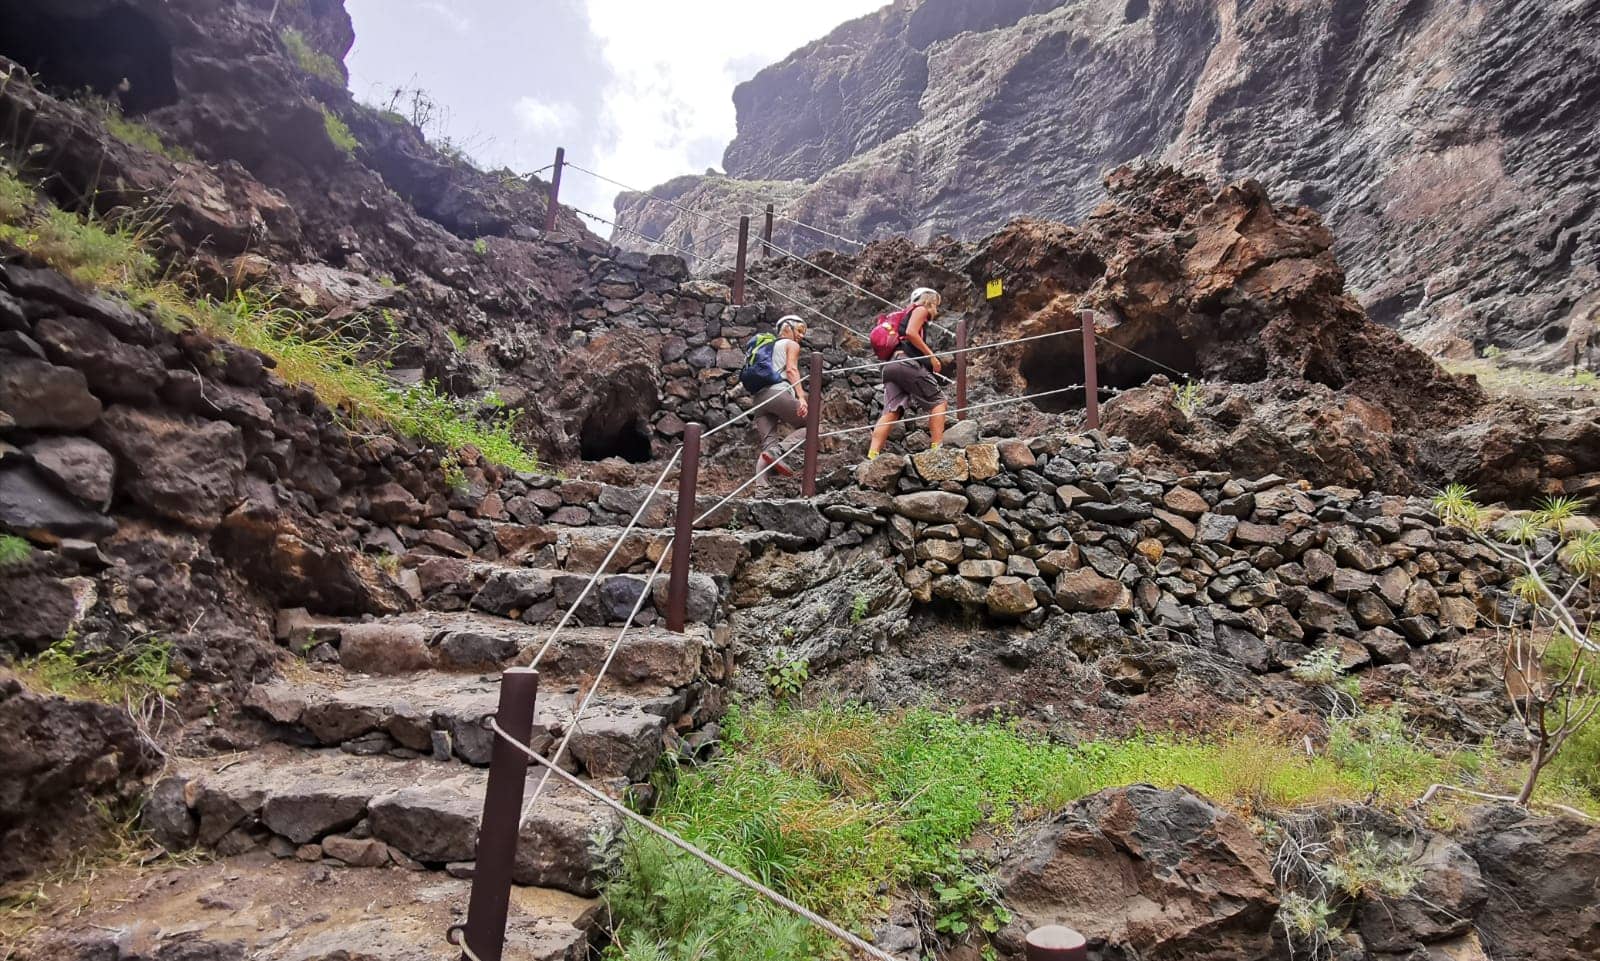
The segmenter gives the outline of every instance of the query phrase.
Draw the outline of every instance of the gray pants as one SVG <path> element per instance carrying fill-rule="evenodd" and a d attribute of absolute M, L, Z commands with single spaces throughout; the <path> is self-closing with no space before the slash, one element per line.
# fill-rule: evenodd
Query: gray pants
<path fill-rule="evenodd" d="M 798 412 L 798 401 L 788 383 L 782 383 L 766 387 L 755 396 L 754 401 L 760 407 L 753 418 L 754 425 L 758 435 L 758 451 L 777 457 L 796 447 L 803 441 L 805 420 Z M 781 424 L 800 429 L 789 432 L 781 441 L 775 439 Z"/>

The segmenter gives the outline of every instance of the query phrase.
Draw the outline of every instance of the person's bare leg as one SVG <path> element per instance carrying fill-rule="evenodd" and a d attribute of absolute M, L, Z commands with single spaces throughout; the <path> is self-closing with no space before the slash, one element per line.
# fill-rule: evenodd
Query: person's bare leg
<path fill-rule="evenodd" d="M 930 412 L 929 427 L 932 445 L 941 444 L 945 428 L 945 419 L 948 406 L 947 402 L 941 402 L 933 407 Z"/>
<path fill-rule="evenodd" d="M 872 433 L 868 455 L 869 459 L 877 455 L 886 444 L 891 430 L 894 424 L 899 418 L 899 412 L 886 409 L 880 417 L 876 424 Z"/>

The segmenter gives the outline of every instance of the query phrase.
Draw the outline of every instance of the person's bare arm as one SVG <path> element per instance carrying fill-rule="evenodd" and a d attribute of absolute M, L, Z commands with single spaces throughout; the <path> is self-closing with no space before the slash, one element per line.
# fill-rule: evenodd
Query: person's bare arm
<path fill-rule="evenodd" d="M 799 345 L 797 341 L 792 341 L 787 353 L 784 377 L 792 387 L 797 399 L 797 412 L 802 418 L 808 415 L 808 407 L 798 368 Z"/>
<path fill-rule="evenodd" d="M 942 368 L 941 362 L 921 336 L 930 315 L 927 308 L 919 306 L 914 309 L 911 319 L 907 325 L 906 338 L 926 356 L 930 359 L 932 369 L 936 372 L 940 372 Z"/>

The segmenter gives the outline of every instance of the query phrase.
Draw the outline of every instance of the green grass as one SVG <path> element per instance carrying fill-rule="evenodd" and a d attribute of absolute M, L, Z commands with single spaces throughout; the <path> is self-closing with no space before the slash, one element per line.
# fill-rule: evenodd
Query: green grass
<path fill-rule="evenodd" d="M 1327 750 L 1309 756 L 1301 744 L 1249 730 L 1203 739 L 1156 733 L 1070 745 L 1048 742 L 1002 722 L 970 722 L 924 708 L 889 717 L 861 707 L 753 707 L 734 708 L 726 721 L 726 754 L 710 764 L 663 775 L 657 821 L 757 879 L 845 926 L 863 930 L 882 913 L 888 890 L 923 891 L 938 931 L 970 937 L 1005 921 L 985 866 L 963 847 L 977 833 L 1004 837 L 1103 788 L 1137 783 L 1188 787 L 1247 816 L 1335 802 L 1369 803 L 1398 808 L 1416 799 L 1433 781 L 1466 782 L 1492 789 L 1502 773 L 1497 760 L 1481 751 L 1447 750 L 1438 755 L 1411 736 L 1397 710 L 1368 712 L 1333 722 Z M 620 879 L 607 890 L 618 935 L 611 954 L 622 961 L 739 961 L 756 944 L 774 961 L 837 955 L 834 944 L 793 928 L 788 918 L 646 836 L 632 837 Z M 1351 859 L 1341 884 L 1388 884 L 1376 855 Z"/>
<path fill-rule="evenodd" d="M 285 49 L 303 72 L 323 79 L 342 87 L 345 81 L 343 72 L 338 62 L 333 58 L 313 48 L 302 33 L 292 28 L 284 28 L 279 35 Z"/>
<path fill-rule="evenodd" d="M 96 700 L 108 703 L 135 706 L 153 698 L 171 698 L 180 679 L 171 670 L 171 646 L 166 642 L 153 640 L 135 643 L 121 652 L 85 652 L 77 649 L 75 639 L 71 635 L 34 657 L 16 664 L 17 673 L 34 689 L 67 697 Z"/>
<path fill-rule="evenodd" d="M 97 113 L 108 131 L 115 137 L 123 142 L 150 152 L 160 154 L 174 161 L 194 161 L 193 154 L 179 146 L 167 144 L 156 130 L 125 115 L 117 102 L 108 98 L 87 94 L 77 99 L 87 108 Z"/>
<path fill-rule="evenodd" d="M 470 343 L 467 337 L 463 334 L 453 329 L 446 329 L 445 333 L 454 350 L 459 353 L 464 353 L 468 348 Z"/>
<path fill-rule="evenodd" d="M 356 322 L 329 331 L 321 319 L 280 305 L 270 293 L 246 289 L 225 300 L 194 296 L 170 279 L 156 279 L 157 263 L 144 247 L 154 227 L 134 219 L 118 223 L 87 222 L 42 200 L 16 176 L 0 166 L 0 244 L 9 244 L 87 287 L 119 295 L 138 308 L 148 309 L 171 329 L 193 328 L 264 353 L 276 362 L 276 373 L 287 382 L 308 385 L 326 405 L 354 418 L 379 421 L 408 436 L 455 451 L 471 446 L 492 462 L 521 471 L 537 471 L 538 458 L 515 438 L 517 412 L 504 411 L 479 419 L 469 403 L 440 393 L 432 383 L 405 389 L 394 386 L 382 373 L 381 353 L 365 340 Z"/>
<path fill-rule="evenodd" d="M 25 539 L 11 535 L 0 535 L 0 569 L 17 566 L 27 562 L 33 552 L 33 548 Z"/>
<path fill-rule="evenodd" d="M 359 140 L 354 136 L 346 123 L 326 106 L 318 104 L 323 117 L 325 132 L 334 146 L 347 156 L 353 157 L 356 150 L 361 147 Z"/>

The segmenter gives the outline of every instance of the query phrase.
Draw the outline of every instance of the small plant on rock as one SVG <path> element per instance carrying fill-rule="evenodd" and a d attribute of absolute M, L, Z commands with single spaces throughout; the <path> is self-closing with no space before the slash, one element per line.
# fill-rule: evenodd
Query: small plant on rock
<path fill-rule="evenodd" d="M 850 615 L 850 624 L 859 624 L 869 612 L 870 600 L 865 593 L 858 592 L 854 595 Z"/>
<path fill-rule="evenodd" d="M 764 678 L 773 695 L 781 700 L 798 695 L 809 678 L 809 663 L 807 659 L 797 657 L 787 650 L 781 649 L 774 652 L 764 673 Z"/>
<path fill-rule="evenodd" d="M 1347 845 L 1319 869 L 1328 884 L 1349 896 L 1399 898 L 1409 894 L 1422 879 L 1422 871 L 1409 861 L 1405 853 L 1383 843 L 1371 834 L 1363 834 L 1360 839 Z"/>
<path fill-rule="evenodd" d="M 353 157 L 356 150 L 362 146 L 348 126 L 342 119 L 325 106 L 319 105 L 324 121 L 325 131 L 331 143 L 348 157 Z"/>
<path fill-rule="evenodd" d="M 474 241 L 473 248 L 475 254 L 481 257 L 486 256 L 489 251 L 489 245 L 485 238 L 480 237 Z"/>
<path fill-rule="evenodd" d="M 22 565 L 28 561 L 33 552 L 32 546 L 24 539 L 11 535 L 0 535 L 0 570 Z"/>
<path fill-rule="evenodd" d="M 1292 666 L 1290 673 L 1295 679 L 1307 684 L 1327 686 L 1336 682 L 1343 674 L 1340 651 L 1337 647 L 1327 646 L 1315 649 L 1303 657 Z"/>
<path fill-rule="evenodd" d="M 1178 409 L 1187 416 L 1193 416 L 1198 408 L 1201 397 L 1202 386 L 1200 382 L 1190 381 L 1180 384 L 1173 385 L 1174 397 L 1174 402 Z"/>
<path fill-rule="evenodd" d="M 466 336 L 455 330 L 451 329 L 446 329 L 446 336 L 449 341 L 456 352 L 463 353 L 468 349 L 469 342 Z"/>
<path fill-rule="evenodd" d="M 312 47 L 303 34 L 292 28 L 285 28 L 279 35 L 285 49 L 303 72 L 342 86 L 345 81 L 343 73 L 337 61 Z"/>
<path fill-rule="evenodd" d="M 1514 801 L 1525 806 L 1531 798 L 1541 773 L 1558 757 L 1562 749 L 1600 713 L 1600 639 L 1600 623 L 1594 619 L 1593 592 L 1600 575 L 1600 533 L 1579 522 L 1579 502 L 1571 498 L 1547 498 L 1537 510 L 1515 514 L 1489 526 L 1487 513 L 1475 502 L 1471 488 L 1451 484 L 1433 499 L 1434 510 L 1443 520 L 1463 529 L 1520 573 L 1510 584 L 1505 603 L 1491 622 L 1502 644 L 1502 679 L 1511 709 L 1521 723 L 1532 756 L 1522 788 Z"/>
<path fill-rule="evenodd" d="M 1304 947 L 1309 957 L 1316 958 L 1325 956 L 1336 933 L 1330 922 L 1335 912 L 1325 898 L 1308 896 L 1295 892 L 1287 892 L 1281 898 L 1276 920 L 1284 930 L 1291 945 Z"/>

